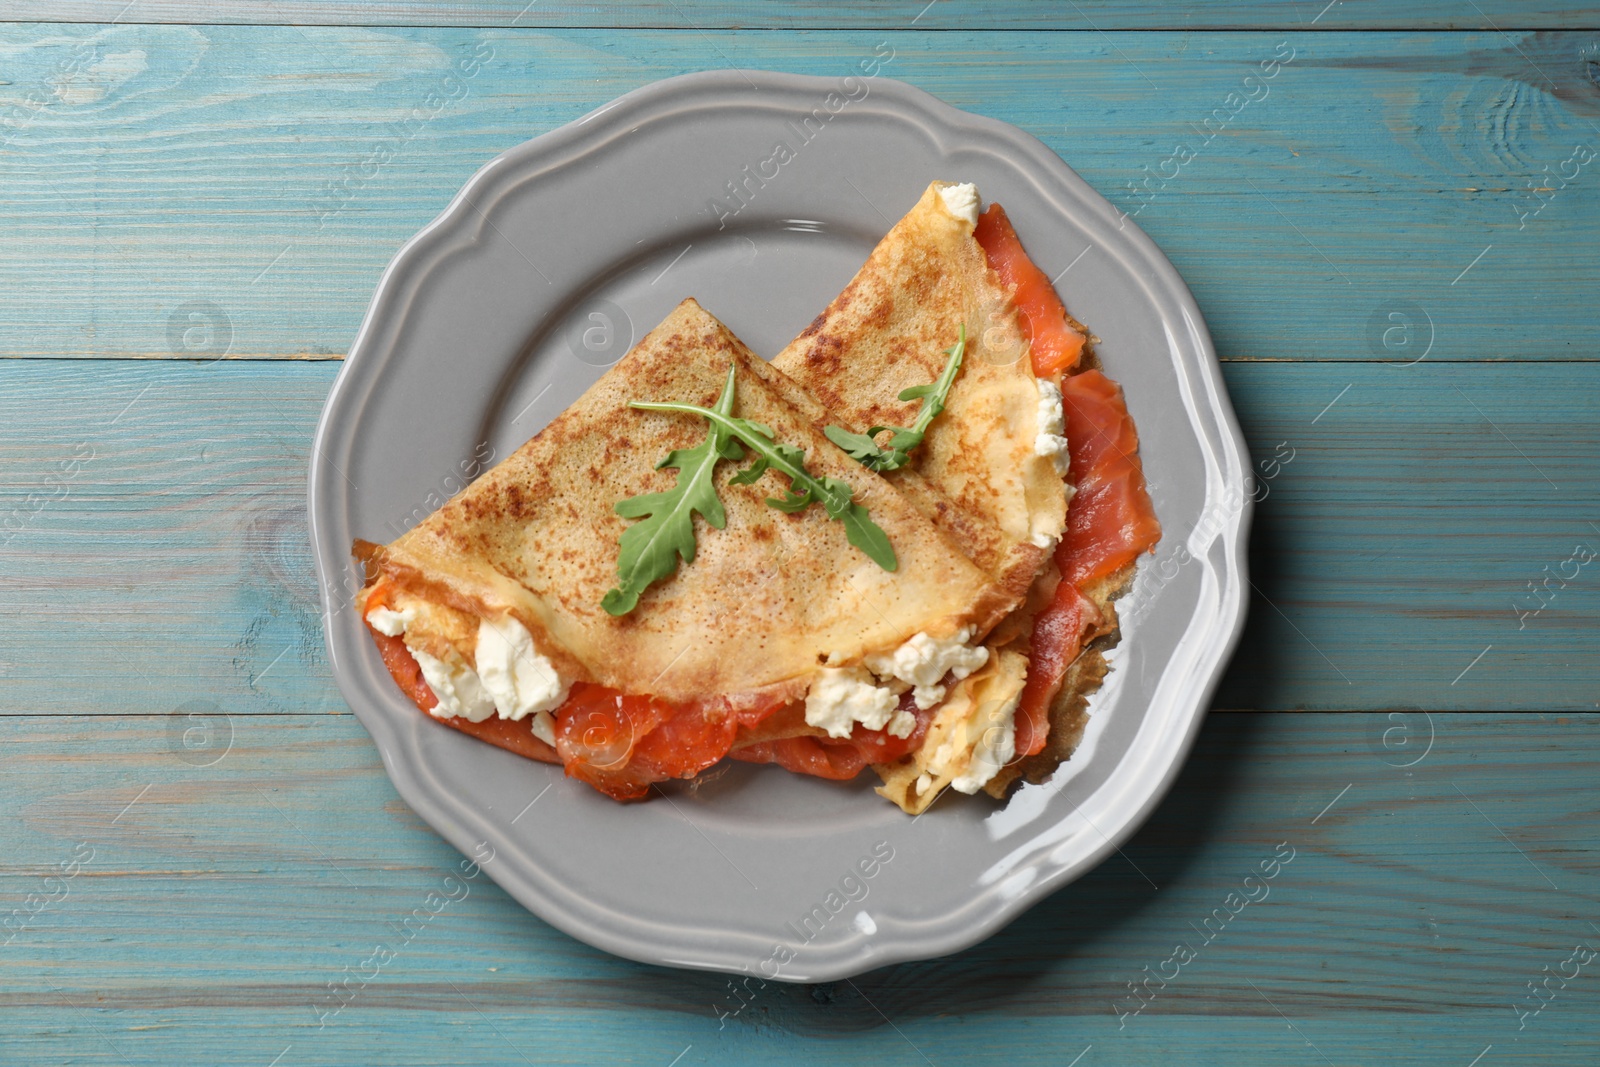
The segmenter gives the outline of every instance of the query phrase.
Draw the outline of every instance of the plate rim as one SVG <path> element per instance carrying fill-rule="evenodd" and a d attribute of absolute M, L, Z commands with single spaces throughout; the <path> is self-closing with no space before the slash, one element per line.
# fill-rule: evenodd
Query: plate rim
<path fill-rule="evenodd" d="M 605 146 L 631 123 L 666 116 L 707 89 L 721 96 L 712 106 L 731 107 L 765 85 L 783 93 L 828 91 L 840 77 L 721 68 L 678 75 L 643 85 L 560 127 L 500 152 L 473 173 L 437 216 L 402 245 L 384 269 L 320 415 L 310 456 L 307 488 L 308 530 L 316 570 L 329 666 L 341 693 L 378 748 L 388 777 L 404 801 L 445 840 L 467 856 L 484 841 L 436 790 L 387 715 L 367 704 L 344 662 L 334 620 L 344 609 L 335 575 L 340 569 L 323 549 L 328 527 L 338 525 L 340 472 L 327 455 L 338 441 L 344 410 L 364 398 L 387 365 L 380 337 L 398 330 L 412 310 L 410 297 L 432 264 L 454 249 L 433 247 L 453 230 L 469 246 L 481 238 L 493 205 L 480 208 L 473 198 L 519 164 L 548 157 L 552 169 L 571 165 Z M 806 972 L 762 976 L 795 983 L 840 980 L 889 964 L 948 955 L 983 941 L 1043 899 L 1096 867 L 1143 825 L 1166 796 L 1185 764 L 1230 656 L 1240 640 L 1248 607 L 1247 545 L 1255 502 L 1246 492 L 1217 535 L 1223 545 L 1221 567 L 1196 559 L 1220 576 L 1215 623 L 1195 654 L 1199 682 L 1180 697 L 1181 736 L 1167 739 L 1168 756 L 1158 778 L 1098 845 L 1070 863 L 1060 862 L 975 921 L 963 906 L 896 938 L 880 936 L 856 950 L 808 956 Z M 1150 272 L 1144 283 L 1175 304 L 1195 358 L 1180 353 L 1173 365 L 1205 388 L 1188 406 L 1201 442 L 1234 462 L 1227 469 L 1248 471 L 1248 449 L 1235 415 L 1208 330 L 1188 285 L 1154 241 L 1036 137 L 1007 122 L 955 108 L 917 86 L 879 75 L 871 79 L 872 94 L 890 100 L 897 115 L 941 135 L 979 133 L 1021 154 L 1016 171 L 1033 182 L 1038 194 L 1065 214 L 1081 214 L 1086 207 L 1116 229 Z M 618 956 L 652 964 L 744 974 L 761 953 L 726 945 L 746 935 L 725 934 L 721 944 L 695 944 L 696 959 L 684 959 L 684 948 L 613 930 L 601 921 L 610 911 L 566 907 L 533 889 L 526 874 L 489 859 L 481 867 L 523 907 L 569 935 Z M 1048 188 L 1051 183 L 1067 186 L 1070 202 Z M 1192 620 L 1178 646 L 1194 639 Z M 683 933 L 699 933 L 700 927 L 679 926 Z"/>

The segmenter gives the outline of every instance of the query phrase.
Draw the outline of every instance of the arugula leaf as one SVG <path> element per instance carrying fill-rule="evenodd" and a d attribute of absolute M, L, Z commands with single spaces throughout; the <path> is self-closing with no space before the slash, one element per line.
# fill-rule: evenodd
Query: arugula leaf
<path fill-rule="evenodd" d="M 870 466 L 870 461 L 882 457 L 884 453 L 870 436 L 847 431 L 837 426 L 830 425 L 824 428 L 825 437 L 858 462 Z"/>
<path fill-rule="evenodd" d="M 614 504 L 614 511 L 623 518 L 643 518 L 621 534 L 618 564 L 618 586 L 607 592 L 602 601 L 602 608 L 615 617 L 631 613 L 643 592 L 652 584 L 674 573 L 680 556 L 685 563 L 693 562 L 696 545 L 693 516 L 696 511 L 714 528 L 722 529 L 727 520 L 712 479 L 715 466 L 721 459 L 740 460 L 745 452 L 723 426 L 712 422 L 706 440 L 694 448 L 673 450 L 656 465 L 656 469 L 674 468 L 679 471 L 675 486 L 670 490 L 628 498 Z M 734 394 L 732 369 L 714 410 L 725 416 L 732 411 Z"/>
<path fill-rule="evenodd" d="M 751 420 L 733 417 L 720 401 L 716 410 L 683 403 L 634 401 L 629 405 L 639 410 L 670 411 L 700 415 L 756 454 L 751 466 L 729 480 L 735 484 L 751 484 L 770 469 L 789 478 L 790 484 L 785 497 L 766 499 L 768 505 L 788 513 L 798 512 L 813 503 L 821 503 L 831 518 L 844 522 L 848 541 L 887 571 L 895 571 L 899 565 L 888 535 L 871 520 L 868 509 L 853 500 L 853 487 L 839 479 L 813 476 L 804 466 L 805 451 L 793 445 L 776 441 L 773 429 Z M 733 376 L 731 368 L 725 395 L 731 397 Z"/>
<path fill-rule="evenodd" d="M 859 549 L 886 570 L 892 572 L 897 569 L 898 563 L 893 547 L 885 531 L 871 520 L 869 511 L 865 506 L 852 501 L 842 513 L 832 516 L 843 522 L 849 543 Z"/>
<path fill-rule="evenodd" d="M 959 327 L 958 343 L 945 351 L 948 357 L 944 370 L 935 382 L 907 388 L 897 395 L 901 401 L 923 400 L 913 427 L 873 426 L 864 434 L 853 433 L 836 426 L 828 426 L 823 430 L 828 439 L 868 469 L 879 471 L 892 471 L 902 468 L 910 459 L 909 452 L 920 445 L 931 422 L 943 411 L 950 391 L 963 360 L 966 341 L 965 324 Z M 892 432 L 886 445 L 880 446 L 875 439 L 882 432 Z"/>

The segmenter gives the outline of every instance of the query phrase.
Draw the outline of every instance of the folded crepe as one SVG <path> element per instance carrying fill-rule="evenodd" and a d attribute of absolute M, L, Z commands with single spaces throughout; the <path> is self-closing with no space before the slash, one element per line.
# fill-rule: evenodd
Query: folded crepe
<path fill-rule="evenodd" d="M 856 433 L 878 426 L 906 426 L 915 415 L 917 402 L 899 400 L 901 391 L 936 379 L 944 363 L 943 352 L 964 328 L 969 339 L 967 356 L 946 405 L 905 469 L 921 478 L 899 478 L 895 484 L 944 528 L 1019 602 L 1044 566 L 1063 529 L 1067 491 L 1050 453 L 1038 450 L 1040 394 L 1015 306 L 974 236 L 978 205 L 975 187 L 936 181 L 879 243 L 849 285 L 772 363 L 818 400 L 831 420 Z"/>
<path fill-rule="evenodd" d="M 616 799 L 642 799 L 654 782 L 691 777 L 727 756 L 827 778 L 849 779 L 871 764 L 885 783 L 878 791 L 912 814 L 949 789 L 1001 796 L 1020 775 L 1038 781 L 1072 753 L 1117 627 L 1111 600 L 1129 581 L 1135 557 L 1159 538 L 1121 391 L 1098 371 L 1084 331 L 1022 248 L 997 204 L 978 221 L 975 188 L 936 181 L 880 244 L 847 289 L 769 365 L 689 299 L 553 423 L 419 526 L 386 547 L 357 542 L 369 576 L 358 603 L 387 666 L 418 707 L 456 728 L 528 757 L 549 761 Z M 641 542 L 640 497 L 673 491 L 686 451 L 708 444 L 708 420 L 691 413 L 632 409 L 634 400 L 714 406 L 733 375 L 732 415 L 758 423 L 802 456 L 808 474 L 845 483 L 893 548 L 893 569 L 866 551 L 823 505 L 772 507 L 793 487 L 776 471 L 751 474 L 750 455 L 733 446 L 708 468 L 715 499 L 678 530 L 680 562 L 637 596 L 607 600 L 626 565 L 625 533 Z M 878 474 L 832 442 L 914 423 L 925 391 L 948 367 L 946 351 L 963 335 L 967 344 L 944 404 L 902 466 Z"/>
<path fill-rule="evenodd" d="M 917 641 L 967 650 L 1015 600 L 880 474 L 864 469 L 824 437 L 809 399 L 692 300 L 686 300 L 560 417 L 438 511 L 386 547 L 358 544 L 369 578 L 357 602 L 392 672 L 423 709 L 460 728 L 525 755 L 564 763 L 568 772 L 619 798 L 641 797 L 651 782 L 693 774 L 726 754 L 740 730 L 752 737 L 781 710 L 789 716 L 764 737 L 835 734 L 860 724 L 882 751 L 904 751 L 926 728 L 911 699 L 870 686 L 861 664 Z M 753 484 L 733 483 L 744 462 L 718 462 L 712 478 L 725 514 L 720 530 L 697 516 L 693 559 L 644 591 L 633 611 L 614 616 L 601 605 L 617 578 L 619 539 L 632 522 L 613 510 L 619 500 L 673 488 L 674 472 L 656 468 L 664 456 L 705 442 L 709 424 L 692 414 L 631 410 L 630 401 L 672 401 L 712 407 L 732 368 L 736 415 L 770 427 L 776 439 L 802 449 L 809 473 L 846 482 L 893 547 L 897 567 L 889 571 L 848 541 L 846 528 L 820 505 L 787 512 L 766 503 L 786 490 L 785 478 L 770 470 Z M 803 703 L 826 704 L 820 727 L 796 712 Z M 820 680 L 834 699 L 806 700 Z"/>
<path fill-rule="evenodd" d="M 1089 332 L 1066 312 L 1050 283 L 1029 259 L 997 204 L 980 221 L 976 187 L 936 181 L 891 229 L 842 293 L 772 363 L 817 399 L 828 421 L 856 434 L 905 423 L 914 405 L 899 400 L 900 391 L 937 375 L 941 349 L 963 326 L 974 346 L 946 406 L 907 466 L 887 476 L 922 512 L 947 532 L 1005 590 L 1012 610 L 985 639 L 985 667 L 954 683 L 917 749 L 874 767 L 885 782 L 879 791 L 913 814 L 925 809 L 946 787 L 1001 796 L 1020 775 L 1038 781 L 1069 756 L 1082 731 L 1086 699 L 1106 673 L 1101 648 L 1117 639 L 1112 599 L 1131 579 L 1134 557 L 1160 537 L 1137 458 L 1137 438 L 1116 386 L 1090 370 L 1114 395 L 1071 374 L 1085 353 Z M 1090 498 L 1073 499 L 1073 482 L 1083 478 L 1099 488 Z"/>

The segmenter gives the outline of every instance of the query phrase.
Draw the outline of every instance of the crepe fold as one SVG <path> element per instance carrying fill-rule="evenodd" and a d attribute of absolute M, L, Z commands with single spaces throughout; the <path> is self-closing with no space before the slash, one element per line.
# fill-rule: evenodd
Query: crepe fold
<path fill-rule="evenodd" d="M 844 290 L 772 362 L 817 399 L 830 421 L 861 434 L 877 426 L 909 425 L 918 404 L 899 400 L 901 390 L 936 379 L 962 325 L 968 352 L 945 406 L 907 466 L 887 477 L 1005 590 L 1008 613 L 983 640 L 990 653 L 988 666 L 953 686 L 919 747 L 901 759 L 874 767 L 885 783 L 878 791 L 911 813 L 920 813 L 948 786 L 968 793 L 993 781 L 1008 784 L 1016 778 L 1012 720 L 1028 674 L 1028 641 L 1035 613 L 1053 597 L 1060 574 L 1050 559 L 1065 526 L 1070 487 L 1051 457 L 1037 447 L 1044 426 L 1041 385 L 1029 357 L 1026 328 L 1009 292 L 974 235 L 976 190 L 939 181 L 930 184 L 912 209 L 891 228 Z M 966 199 L 971 211 L 952 209 Z"/>
<path fill-rule="evenodd" d="M 908 466 L 891 477 L 898 488 L 947 533 L 1019 603 L 1043 568 L 1065 521 L 1066 489 L 1050 458 L 1035 453 L 1040 395 L 1013 302 L 974 237 L 973 219 L 950 210 L 944 195 L 952 183 L 933 182 L 910 211 L 890 229 L 849 284 L 810 325 L 773 360 L 773 365 L 815 397 L 832 421 L 857 434 L 876 426 L 910 426 L 919 402 L 899 400 L 901 391 L 936 380 L 962 325 L 968 338 L 967 354 L 942 415 L 935 419 Z"/>
<path fill-rule="evenodd" d="M 692 300 L 686 300 L 556 420 L 433 515 L 375 554 L 369 567 L 402 591 L 467 616 L 515 618 L 565 678 L 699 706 L 751 707 L 801 698 L 822 662 L 849 663 L 899 645 L 918 633 L 945 637 L 970 626 L 983 632 L 1015 599 L 965 554 L 954 539 L 882 476 L 861 467 L 824 437 L 802 392 Z M 697 415 L 633 410 L 629 401 L 673 401 L 712 407 L 732 366 L 736 375 L 735 415 L 768 425 L 780 440 L 802 448 L 809 473 L 846 481 L 894 546 L 899 568 L 888 572 L 847 542 L 845 528 L 819 505 L 788 514 L 765 503 L 787 490 L 787 478 L 770 471 L 751 486 L 728 483 L 746 463 L 721 462 L 713 479 L 726 513 L 725 529 L 713 529 L 697 515 L 695 560 L 646 590 L 633 612 L 616 618 L 601 608 L 602 597 L 616 582 L 619 537 L 629 523 L 612 509 L 620 499 L 673 488 L 677 472 L 655 468 L 664 455 L 703 443 L 708 423 Z M 448 642 L 462 662 L 474 663 L 467 627 L 440 625 L 434 634 L 414 632 L 425 616 L 407 634 L 407 642 Z"/>

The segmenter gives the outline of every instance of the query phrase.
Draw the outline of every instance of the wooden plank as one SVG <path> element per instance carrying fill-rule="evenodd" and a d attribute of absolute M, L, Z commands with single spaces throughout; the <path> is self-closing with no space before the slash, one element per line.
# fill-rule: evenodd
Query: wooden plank
<path fill-rule="evenodd" d="M 300 27 L 19 25 L 0 28 L 9 66 L 0 94 L 0 281 L 12 297 L 0 310 L 0 356 L 338 358 L 351 340 L 384 263 L 491 156 L 656 78 L 727 64 L 838 76 L 881 41 L 895 50 L 882 74 L 916 83 L 955 105 L 1009 121 L 1040 137 L 1159 241 L 1194 288 L 1226 359 L 1405 360 L 1431 343 L 1431 359 L 1595 359 L 1600 339 L 1591 299 L 1600 282 L 1600 164 L 1583 161 L 1600 148 L 1592 33 L 1189 33 L 554 31 Z M 477 56 L 483 66 L 433 112 L 449 64 Z M 1293 54 L 1270 82 L 1244 83 L 1265 58 Z M 1537 309 L 1536 329 L 1506 310 Z M 399 125 L 419 107 L 427 120 Z"/>
<path fill-rule="evenodd" d="M 268 5 L 232 0 L 13 0 L 4 13 L 5 21 L 90 22 L 398 26 L 661 28 L 813 30 L 839 28 L 892 30 L 911 29 L 1177 29 L 1572 29 L 1593 28 L 1599 20 L 1592 5 L 1576 0 L 1545 0 L 1537 3 L 1491 0 L 1462 6 L 1445 0 L 1424 0 L 1398 9 L 1331 2 L 1201 0 L 1177 6 L 1146 0 L 1115 0 L 1085 9 L 1059 5 L 1002 3 L 998 0 L 922 0 L 882 5 L 843 4 L 833 0 L 794 0 L 756 5 L 719 0 L 690 0 L 606 5 L 517 0 L 458 0 L 424 3 L 408 0 L 356 3 L 345 0 L 274 0 Z"/>
<path fill-rule="evenodd" d="M 1225 366 L 1226 379 L 1255 461 L 1261 501 L 1252 533 L 1250 564 L 1255 593 L 1245 636 L 1217 699 L 1217 706 L 1240 708 L 1532 708 L 1515 694 L 1545 672 L 1566 675 L 1552 708 L 1600 708 L 1600 661 L 1591 655 L 1600 619 L 1600 562 L 1582 562 L 1600 555 L 1600 456 L 1589 440 L 1596 432 L 1591 406 L 1600 371 L 1592 364 L 1511 365 L 1423 364 L 1408 366 L 1355 364 Z M 1169 541 L 1155 563 L 1158 576 L 1183 560 Z M 1581 392 L 1566 394 L 1562 382 L 1581 382 Z"/>
<path fill-rule="evenodd" d="M 0 801 L 13 816 L 0 825 L 0 900 L 7 915 L 33 895 L 54 897 L 6 937 L 0 990 L 9 1060 L 30 1063 L 356 1063 L 428 1064 L 533 1063 L 837 1063 L 842 1038 L 856 1058 L 894 1064 L 989 1062 L 1000 1047 L 1009 1063 L 1065 1065 L 1092 1045 L 1082 1064 L 1148 1064 L 1179 1043 L 1194 1062 L 1452 1064 L 1464 1067 L 1492 1043 L 1494 1063 L 1592 1064 L 1599 1049 L 1594 1021 L 1600 991 L 1591 964 L 1532 1016 L 1527 985 L 1557 971 L 1578 944 L 1600 946 L 1592 903 L 1600 889 L 1600 811 L 1592 771 L 1600 752 L 1600 716 L 1437 715 L 1429 750 L 1408 768 L 1376 738 L 1392 724 L 1383 714 L 1284 715 L 1213 715 L 1173 792 L 1121 853 L 984 944 L 945 960 L 889 967 L 844 984 L 751 987 L 741 1011 L 725 977 L 650 968 L 609 957 L 554 932 L 481 879 L 402 944 L 395 931 L 459 859 L 394 796 L 371 743 L 350 716 L 236 716 L 232 744 L 208 767 L 175 758 L 163 716 L 0 719 Z M 334 1015 L 327 986 L 360 969 L 378 945 L 400 950 Z M 1162 972 L 1140 1012 L 1128 984 Z M 1197 953 L 1180 967 L 1165 965 L 1181 942 Z M 901 847 L 915 848 L 917 828 L 908 822 Z M 73 878 L 46 882 L 78 857 Z"/>
<path fill-rule="evenodd" d="M 1226 375 L 1262 479 L 1251 563 L 1257 592 L 1249 628 L 1217 701 L 1220 707 L 1267 709 L 1594 709 L 1600 668 L 1593 652 L 1600 607 L 1600 563 L 1573 562 L 1575 546 L 1600 553 L 1600 456 L 1592 412 L 1600 365 L 1589 363 L 1436 364 L 1426 361 L 1410 368 L 1361 363 L 1227 364 Z M 304 519 L 304 483 L 312 430 L 335 371 L 334 364 L 8 361 L 0 367 L 0 525 L 14 532 L 0 549 L 0 712 L 162 714 L 193 700 L 216 702 L 235 714 L 340 710 L 344 707 L 328 676 Z M 1155 578 L 1181 571 L 1183 531 L 1174 529 L 1150 567 Z"/>
<path fill-rule="evenodd" d="M 344 711 L 328 674 L 305 518 L 305 496 L 311 437 L 337 365 L 77 363 L 14 361 L 0 365 L 0 430 L 5 452 L 0 510 L 0 587 L 5 590 L 0 628 L 36 636 L 22 643 L 0 640 L 0 704 L 16 712 L 34 695 L 45 699 L 40 709 L 67 713 L 166 712 L 190 700 L 222 700 L 230 711 Z M 48 634 L 70 634 L 69 649 L 46 652 Z"/>

